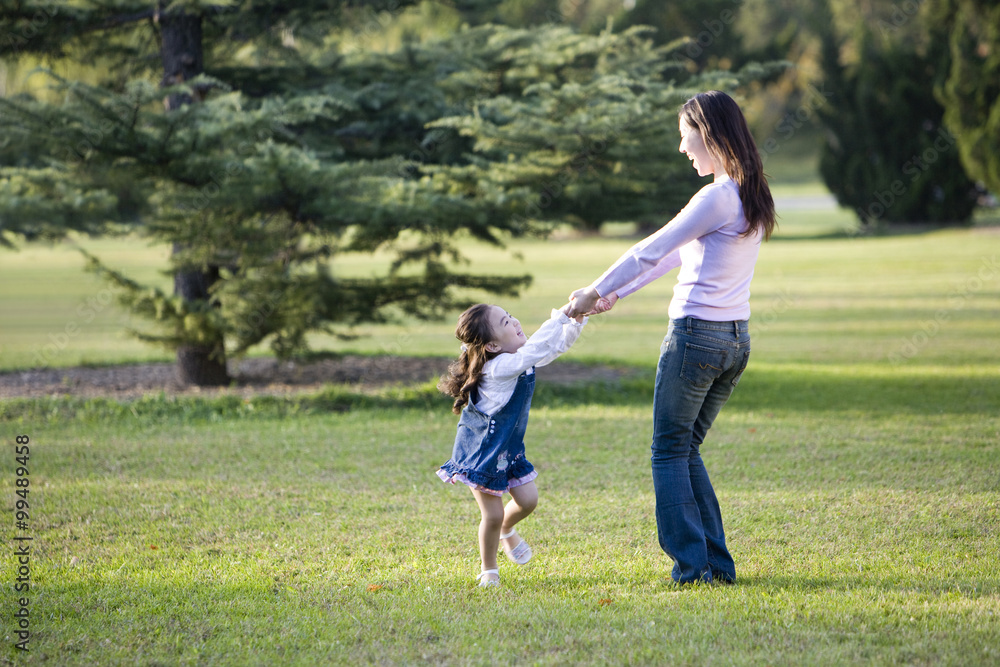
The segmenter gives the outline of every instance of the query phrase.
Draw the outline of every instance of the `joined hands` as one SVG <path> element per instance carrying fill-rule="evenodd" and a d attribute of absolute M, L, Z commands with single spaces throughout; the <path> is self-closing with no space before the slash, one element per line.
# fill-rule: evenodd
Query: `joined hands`
<path fill-rule="evenodd" d="M 609 311 L 618 300 L 618 295 L 613 292 L 606 297 L 602 297 L 591 287 L 576 290 L 569 296 L 569 302 L 559 309 L 569 317 L 575 318 L 578 322 L 582 321 L 583 316 L 600 314 Z"/>

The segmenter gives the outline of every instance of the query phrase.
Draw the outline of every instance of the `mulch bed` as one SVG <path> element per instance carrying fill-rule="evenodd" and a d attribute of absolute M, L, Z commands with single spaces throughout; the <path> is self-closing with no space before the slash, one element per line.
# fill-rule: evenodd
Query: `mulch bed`
<path fill-rule="evenodd" d="M 268 358 L 257 358 L 231 362 L 229 370 L 233 383 L 224 387 L 196 387 L 178 382 L 174 363 L 148 363 L 93 367 L 50 368 L 0 373 L 0 398 L 61 396 L 104 397 L 127 399 L 162 393 L 170 395 L 278 395 L 315 392 L 330 384 L 350 385 L 359 390 L 389 386 L 422 384 L 445 373 L 450 360 L 445 358 L 419 357 L 346 355 L 339 357 L 307 362 L 282 362 Z M 615 381 L 635 370 L 558 360 L 552 364 L 537 370 L 540 381 L 568 384 L 595 381 Z"/>

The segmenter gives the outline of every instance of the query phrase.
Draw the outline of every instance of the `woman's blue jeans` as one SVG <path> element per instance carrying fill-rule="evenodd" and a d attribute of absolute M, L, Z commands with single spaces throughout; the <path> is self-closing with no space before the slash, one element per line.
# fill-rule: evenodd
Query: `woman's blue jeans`
<path fill-rule="evenodd" d="M 748 363 L 750 352 L 750 339 L 746 321 L 712 322 L 688 317 L 671 321 L 661 349 L 654 394 L 654 427 L 652 447 L 652 471 L 656 501 L 658 536 L 661 548 L 675 561 L 671 577 L 678 582 L 735 580 L 735 564 L 726 546 L 720 507 L 700 454 L 700 446 L 717 415 L 732 393 Z"/>

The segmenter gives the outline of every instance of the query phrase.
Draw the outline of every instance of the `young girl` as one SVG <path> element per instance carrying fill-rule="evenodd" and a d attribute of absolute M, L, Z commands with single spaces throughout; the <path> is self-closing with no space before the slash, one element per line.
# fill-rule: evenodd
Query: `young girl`
<path fill-rule="evenodd" d="M 480 587 L 499 586 L 497 553 L 500 542 L 508 558 L 520 565 L 526 564 L 533 554 L 513 528 L 536 508 L 538 496 L 534 480 L 537 474 L 525 455 L 524 438 L 535 380 L 534 367 L 548 364 L 573 345 L 581 333 L 586 317 L 569 318 L 563 311 L 553 310 L 551 316 L 529 340 L 523 332 L 519 321 L 498 305 L 478 304 L 465 311 L 459 318 L 455 336 L 463 343 L 461 355 L 438 385 L 440 390 L 455 398 L 453 412 L 461 415 L 451 459 L 436 472 L 444 482 L 460 482 L 470 487 L 480 509 L 479 542 L 481 557 L 481 573 L 476 577 Z M 504 508 L 502 501 L 504 491 L 513 497 Z"/>

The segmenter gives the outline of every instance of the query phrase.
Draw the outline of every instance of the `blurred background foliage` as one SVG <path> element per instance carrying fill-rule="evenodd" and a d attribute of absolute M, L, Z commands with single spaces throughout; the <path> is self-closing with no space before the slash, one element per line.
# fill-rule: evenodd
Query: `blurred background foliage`
<path fill-rule="evenodd" d="M 195 0 L 181 3 L 0 1 L 0 243 L 13 247 L 28 239 L 59 239 L 68 233 L 136 233 L 172 247 L 173 294 L 138 283 L 92 256 L 89 265 L 116 285 L 129 308 L 156 324 L 138 336 L 177 349 L 180 366 L 215 368 L 187 379 L 201 383 L 226 382 L 225 359 L 266 341 L 280 358 L 303 352 L 309 330 L 344 335 L 359 322 L 386 322 L 394 312 L 435 319 L 466 304 L 468 288 L 509 295 L 530 282 L 530 276 L 484 276 L 470 270 L 454 239 L 471 237 L 495 245 L 524 234 L 546 234 L 559 224 L 592 234 L 611 222 L 628 222 L 642 231 L 664 224 L 701 185 L 677 150 L 676 109 L 692 93 L 711 88 L 727 90 L 741 101 L 775 181 L 831 194 L 870 231 L 898 223 L 964 224 L 1000 190 L 999 16 L 993 4 L 976 0 L 503 0 L 351 0 L 241 5 Z M 336 269 L 337 257 L 388 250 L 396 257 L 385 275 L 344 277 Z"/>
<path fill-rule="evenodd" d="M 844 127 L 829 121 L 845 114 L 858 115 L 860 89 L 875 90 L 870 112 L 888 116 L 900 136 L 944 128 L 955 137 L 962 158 L 941 172 L 955 172 L 955 166 L 979 186 L 962 200 L 984 201 L 983 194 L 1000 190 L 996 164 L 997 118 L 998 34 L 997 6 L 982 0 L 516 0 L 445 0 L 420 2 L 385 0 L 377 2 L 316 3 L 325 7 L 341 5 L 336 23 L 309 20 L 310 3 L 265 31 L 251 19 L 216 31 L 207 42 L 214 58 L 259 66 L 287 61 L 290 53 L 321 68 L 357 52 L 397 53 L 418 44 L 454 36 L 461 27 L 492 23 L 520 29 L 548 23 L 570 27 L 581 34 L 596 35 L 610 27 L 617 33 L 635 26 L 651 26 L 650 39 L 658 46 L 684 41 L 671 55 L 689 75 L 709 71 L 737 72 L 749 63 L 784 61 L 792 65 L 774 76 L 747 83 L 741 99 L 760 144 L 772 137 L 780 144 L 791 138 L 814 147 L 816 175 L 821 153 L 840 165 Z M 155 25 L 139 25 L 127 34 L 102 33 L 99 47 L 82 38 L 50 50 L 23 48 L 51 32 L 45 11 L 33 10 L 39 18 L 26 29 L 6 19 L 0 44 L 0 94 L 6 96 L 27 91 L 44 99 L 55 97 L 43 77 L 27 75 L 38 66 L 49 67 L 68 79 L 120 89 L 132 78 L 156 75 L 161 65 L 148 46 L 157 40 Z M 969 205 L 957 206 L 951 216 L 911 209 L 889 216 L 888 221 L 967 221 Z M 823 175 L 824 184 L 858 214 L 862 223 L 875 222 L 839 179 Z M 914 89 L 912 96 L 900 95 L 872 81 L 887 78 Z M 263 89 L 276 90 L 289 84 L 278 71 L 272 80 L 259 82 Z M 869 151 L 860 158 L 871 163 L 885 163 L 885 156 Z M 900 176 L 906 161 L 880 166 Z M 673 81 L 684 82 L 683 72 L 674 71 Z M 913 94 L 925 101 L 914 109 Z M 2 154 L 4 164 L 12 164 L 13 156 Z M 65 14 L 62 3 L 47 3 Z M 909 155 L 922 153 L 919 141 Z M 854 157 L 867 151 L 852 147 Z"/>

